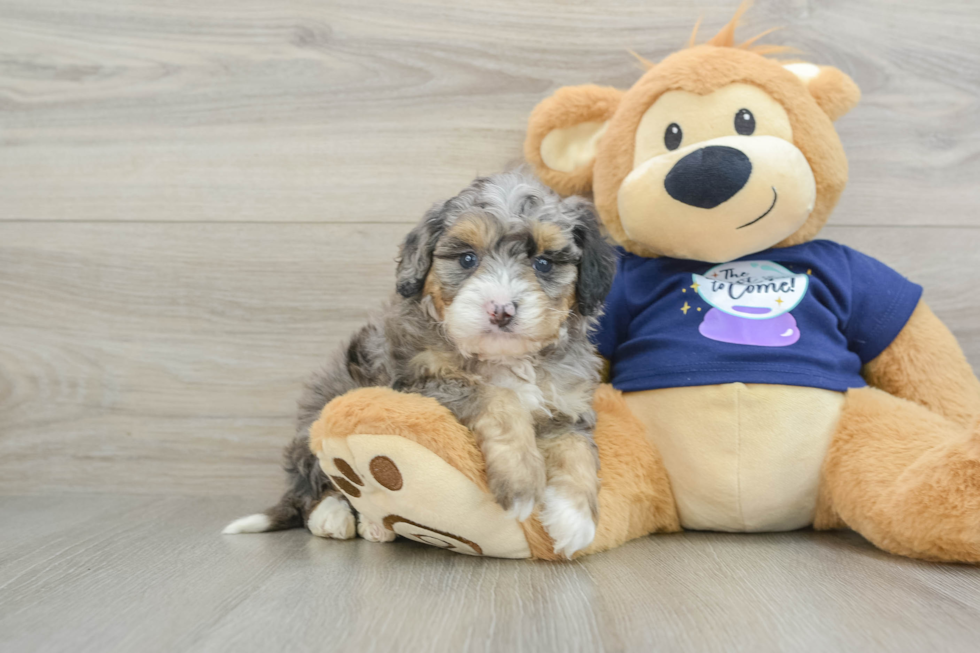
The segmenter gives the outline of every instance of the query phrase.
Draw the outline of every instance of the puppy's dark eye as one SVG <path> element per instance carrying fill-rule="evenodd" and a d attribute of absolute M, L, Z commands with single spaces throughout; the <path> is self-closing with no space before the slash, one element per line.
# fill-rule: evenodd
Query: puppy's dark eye
<path fill-rule="evenodd" d="M 467 252 L 460 255 L 459 259 L 459 263 L 462 268 L 467 269 L 472 269 L 478 264 L 479 260 L 476 254 L 472 252 Z"/>
<path fill-rule="evenodd" d="M 683 137 L 683 133 L 680 127 L 677 123 L 672 123 L 665 129 L 664 140 L 664 144 L 668 150 L 676 150 L 680 145 Z"/>
<path fill-rule="evenodd" d="M 551 260 L 541 257 L 536 257 L 533 262 L 533 267 L 535 271 L 542 274 L 546 274 L 553 269 L 553 263 Z"/>
<path fill-rule="evenodd" d="M 741 135 L 750 135 L 754 133 L 756 126 L 755 118 L 751 112 L 747 109 L 743 108 L 737 112 L 734 120 L 734 124 L 736 132 Z"/>

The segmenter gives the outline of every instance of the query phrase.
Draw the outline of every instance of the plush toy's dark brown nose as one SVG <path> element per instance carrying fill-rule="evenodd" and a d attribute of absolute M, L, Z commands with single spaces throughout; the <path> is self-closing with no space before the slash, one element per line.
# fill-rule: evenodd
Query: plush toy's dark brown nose
<path fill-rule="evenodd" d="M 732 147 L 715 145 L 699 149 L 678 160 L 665 178 L 665 188 L 670 196 L 676 200 L 695 207 L 711 209 L 730 199 L 744 187 L 750 176 L 752 168 L 751 161 L 742 151 Z"/>

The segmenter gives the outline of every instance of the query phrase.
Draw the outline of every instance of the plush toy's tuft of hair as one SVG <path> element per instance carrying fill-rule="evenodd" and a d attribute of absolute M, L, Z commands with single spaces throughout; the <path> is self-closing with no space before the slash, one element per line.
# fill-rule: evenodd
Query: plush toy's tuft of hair
<path fill-rule="evenodd" d="M 704 16 L 699 16 L 699 17 L 695 24 L 690 37 L 687 48 L 693 47 L 697 44 L 697 40 L 696 42 L 698 32 Z"/>
<path fill-rule="evenodd" d="M 774 54 L 799 52 L 791 46 L 756 44 L 760 39 L 783 28 L 775 27 L 768 29 L 737 45 L 734 37 L 736 28 L 742 16 L 752 5 L 752 0 L 745 0 L 739 7 L 734 16 L 717 34 L 703 44 L 718 47 L 729 47 L 748 51 L 762 56 Z M 697 46 L 697 35 L 702 22 L 702 17 L 699 17 L 693 29 L 687 45 L 689 49 Z M 632 50 L 628 50 L 630 54 L 634 56 L 647 71 L 657 65 Z"/>
<path fill-rule="evenodd" d="M 652 69 L 656 64 L 643 57 L 633 50 L 631 49 L 627 51 L 635 58 L 636 58 L 642 68 L 646 70 Z"/>
<path fill-rule="evenodd" d="M 796 50 L 788 46 L 756 44 L 759 39 L 781 28 L 777 27 L 769 29 L 739 44 L 735 43 L 735 30 L 744 13 L 752 6 L 752 0 L 745 0 L 738 8 L 732 19 L 716 34 L 704 44 L 719 47 L 730 47 L 749 51 L 761 55 L 791 52 Z M 687 47 L 695 47 L 698 29 L 701 23 L 700 18 L 695 26 Z"/>

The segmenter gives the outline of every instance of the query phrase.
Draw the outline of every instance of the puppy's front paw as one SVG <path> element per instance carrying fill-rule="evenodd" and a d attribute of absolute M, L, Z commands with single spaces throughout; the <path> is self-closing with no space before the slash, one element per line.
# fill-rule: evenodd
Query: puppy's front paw
<path fill-rule="evenodd" d="M 328 496 L 319 503 L 310 514 L 306 524 L 312 534 L 320 537 L 338 539 L 350 539 L 354 537 L 356 525 L 354 516 L 348 503 L 333 496 Z"/>
<path fill-rule="evenodd" d="M 587 547 L 594 540 L 596 532 L 596 524 L 587 496 L 572 496 L 568 488 L 560 488 L 549 486 L 545 491 L 543 509 L 539 516 L 540 522 L 554 541 L 554 552 L 570 559 L 574 553 Z"/>
<path fill-rule="evenodd" d="M 502 455 L 487 460 L 487 469 L 488 485 L 498 504 L 508 511 L 510 516 L 520 521 L 524 521 L 530 517 L 542 496 L 546 482 L 545 463 L 540 453 L 534 448 L 522 455 Z"/>
<path fill-rule="evenodd" d="M 358 518 L 357 525 L 357 533 L 364 539 L 373 542 L 385 543 L 395 540 L 396 536 L 395 532 L 387 529 L 384 525 L 365 518 L 362 513 Z"/>

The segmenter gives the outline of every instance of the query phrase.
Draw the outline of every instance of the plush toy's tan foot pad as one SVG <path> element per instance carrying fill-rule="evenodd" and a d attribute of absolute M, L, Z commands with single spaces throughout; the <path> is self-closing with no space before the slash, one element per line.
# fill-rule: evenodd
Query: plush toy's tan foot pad
<path fill-rule="evenodd" d="M 414 441 L 395 435 L 352 434 L 345 437 L 324 438 L 318 455 L 323 469 L 363 516 L 409 539 L 465 554 L 507 558 L 529 558 L 532 554 L 520 523 L 509 517 L 490 495 L 435 453 Z"/>

